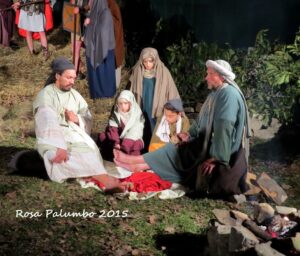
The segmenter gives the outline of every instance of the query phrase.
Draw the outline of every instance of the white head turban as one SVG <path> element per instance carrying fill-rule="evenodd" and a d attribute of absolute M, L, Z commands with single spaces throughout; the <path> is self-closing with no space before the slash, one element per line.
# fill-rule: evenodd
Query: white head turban
<path fill-rule="evenodd" d="M 222 60 L 218 60 L 212 61 L 214 60 L 209 60 L 206 62 L 206 66 L 209 67 L 213 68 L 215 70 L 227 80 L 231 80 L 232 82 L 235 78 L 235 74 L 232 71 L 232 69 L 230 65 L 227 61 Z"/>

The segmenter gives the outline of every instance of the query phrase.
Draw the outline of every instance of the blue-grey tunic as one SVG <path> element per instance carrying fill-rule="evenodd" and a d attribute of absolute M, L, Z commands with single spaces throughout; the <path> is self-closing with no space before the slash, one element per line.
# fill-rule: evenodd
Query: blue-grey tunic
<path fill-rule="evenodd" d="M 209 94 L 201 112 L 198 117 L 192 125 L 189 131 L 192 139 L 186 144 L 179 147 L 172 144 L 168 144 L 164 147 L 156 151 L 145 154 L 144 158 L 146 162 L 161 178 L 174 182 L 180 183 L 205 160 L 209 158 L 213 158 L 225 164 L 229 163 L 230 158 L 233 153 L 237 152 L 241 145 L 245 123 L 246 111 L 245 104 L 241 95 L 235 87 L 226 84 L 218 90 L 213 91 Z M 211 129 L 207 128 L 211 124 Z"/>

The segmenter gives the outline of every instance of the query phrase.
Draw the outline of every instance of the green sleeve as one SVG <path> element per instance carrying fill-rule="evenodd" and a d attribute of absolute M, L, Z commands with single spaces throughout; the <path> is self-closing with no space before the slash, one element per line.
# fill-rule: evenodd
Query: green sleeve
<path fill-rule="evenodd" d="M 216 159 L 227 164 L 228 164 L 230 159 L 233 140 L 234 130 L 234 125 L 237 119 L 239 107 L 236 98 L 231 94 L 232 90 L 228 90 L 224 89 L 220 94 L 216 102 L 215 108 L 215 112 L 213 124 L 213 131 L 209 153 L 211 157 Z"/>

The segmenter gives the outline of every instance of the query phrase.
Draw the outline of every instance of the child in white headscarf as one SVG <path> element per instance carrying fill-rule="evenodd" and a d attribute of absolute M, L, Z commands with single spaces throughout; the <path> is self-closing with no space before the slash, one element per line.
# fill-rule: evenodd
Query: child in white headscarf
<path fill-rule="evenodd" d="M 144 145 L 142 138 L 143 137 L 144 119 L 142 112 L 139 106 L 136 101 L 134 96 L 132 92 L 128 90 L 123 90 L 117 98 L 115 105 L 112 112 L 110 116 L 108 125 L 105 131 L 99 134 L 99 140 L 102 156 L 108 160 L 112 160 L 113 156 L 113 148 L 119 149 L 124 152 L 130 155 L 140 155 Z"/>
<path fill-rule="evenodd" d="M 152 135 L 149 147 L 149 152 L 154 151 L 162 147 L 167 143 L 171 143 L 176 144 L 180 141 L 178 134 L 188 132 L 190 125 L 189 120 L 184 114 L 184 110 L 180 99 L 170 99 L 164 106 L 164 112 L 163 116 L 159 118 Z"/>

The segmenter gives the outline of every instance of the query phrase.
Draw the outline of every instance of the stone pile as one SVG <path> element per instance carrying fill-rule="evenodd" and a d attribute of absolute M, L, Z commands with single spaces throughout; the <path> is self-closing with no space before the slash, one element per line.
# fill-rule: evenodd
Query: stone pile
<path fill-rule="evenodd" d="M 237 210 L 213 209 L 216 219 L 211 221 L 211 226 L 208 231 L 207 237 L 209 249 L 209 255 L 217 256 L 242 255 L 257 255 L 261 256 L 280 255 L 295 255 L 300 254 L 300 211 L 295 208 L 275 205 L 275 209 L 270 205 L 266 203 L 248 202 L 244 202 L 238 208 L 243 208 L 244 212 Z M 290 244 L 287 248 L 286 244 Z"/>

